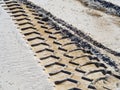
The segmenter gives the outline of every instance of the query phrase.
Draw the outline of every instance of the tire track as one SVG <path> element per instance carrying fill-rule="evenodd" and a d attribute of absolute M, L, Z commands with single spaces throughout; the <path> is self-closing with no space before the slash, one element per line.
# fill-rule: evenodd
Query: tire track
<path fill-rule="evenodd" d="M 116 88 L 117 87 L 117 83 L 119 83 L 120 77 L 112 68 L 111 65 L 115 66 L 113 65 L 115 64 L 111 62 L 107 64 L 100 58 L 95 55 L 89 51 L 89 48 L 82 48 L 88 43 L 84 43 L 84 45 L 80 43 L 81 41 L 77 38 L 70 32 L 65 29 L 61 28 L 58 26 L 41 12 L 38 13 L 34 7 L 29 4 L 24 3 L 20 3 L 16 1 L 8 0 L 4 0 L 5 4 L 2 6 L 8 11 L 18 27 L 20 31 L 24 36 L 24 38 L 31 47 L 31 49 L 35 52 L 35 56 L 40 59 L 40 65 L 44 66 L 45 70 L 46 73 L 49 74 L 51 82 L 54 82 L 56 90 L 92 90 L 112 90 Z M 77 40 L 80 41 L 78 45 Z M 113 85 L 113 81 L 114 83 L 116 85 Z"/>

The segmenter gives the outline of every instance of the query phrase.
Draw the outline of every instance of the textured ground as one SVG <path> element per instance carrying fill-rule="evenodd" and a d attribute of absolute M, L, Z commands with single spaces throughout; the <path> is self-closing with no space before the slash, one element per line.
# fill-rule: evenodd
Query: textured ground
<path fill-rule="evenodd" d="M 0 4 L 0 21 L 4 21 L 5 22 L 0 22 L 0 90 L 52 90 L 52 86 L 49 82 L 47 78 L 47 74 L 46 76 L 43 71 L 41 66 L 37 64 L 38 60 L 32 55 L 34 55 L 30 49 L 30 48 L 23 39 L 22 37 L 23 37 L 19 32 L 19 31 L 15 26 L 15 25 L 12 20 L 6 12 L 6 11 L 3 10 L 3 7 L 2 9 Z"/>
<path fill-rule="evenodd" d="M 0 22 L 0 51 L 1 49 L 0 56 L 0 90 L 52 90 L 52 84 L 50 84 L 47 78 L 47 75 L 44 74 L 43 69 L 40 65 L 45 66 L 45 72 L 50 75 L 50 80 L 56 84 L 55 88 L 58 90 L 65 90 L 70 88 L 74 88 L 71 90 L 76 90 L 74 87 L 80 88 L 84 88 L 83 90 L 87 90 L 86 88 L 94 89 L 95 87 L 100 89 L 97 90 L 102 90 L 106 88 L 120 88 L 119 82 L 120 76 L 116 76 L 115 72 L 109 72 L 109 70 L 112 71 L 111 67 L 103 62 L 100 58 L 100 61 L 96 58 L 90 53 L 85 53 L 85 51 L 78 48 L 68 37 L 66 38 L 63 37 L 62 30 L 58 31 L 54 28 L 49 28 L 49 25 L 42 15 L 39 16 L 33 8 L 29 8 L 21 4 L 21 6 L 25 12 L 19 11 L 19 9 L 9 10 L 15 15 L 20 14 L 20 16 L 16 17 L 13 16 L 14 22 L 12 20 L 6 12 L 0 7 L 0 20 L 5 22 Z M 49 12 L 49 10 L 54 14 L 68 22 L 72 24 L 75 23 L 77 27 L 84 31 L 91 36 L 109 47 L 116 50 L 116 47 L 119 52 L 119 35 L 118 31 L 119 27 L 119 18 L 104 14 L 104 13 L 86 8 L 83 6 L 79 7 L 80 3 L 76 2 L 78 1 L 73 2 L 73 0 L 50 0 L 52 1 L 46 0 L 39 0 L 40 4 L 44 4 L 42 7 L 46 8 Z M 27 42 L 31 47 L 31 48 L 35 54 L 39 59 L 39 65 L 38 60 L 34 57 L 34 53 L 31 52 L 30 48 L 23 39 L 22 37 L 29 42 Z M 17 20 L 22 18 L 28 18 L 18 21 Z M 88 58 L 89 54 L 93 59 Z M 21 36 L 19 32 L 24 35 L 25 36 Z M 84 55 L 88 55 L 86 58 L 84 58 Z M 15 21 L 18 24 L 15 26 Z M 17 25 L 20 28 L 16 29 Z M 10 6 L 11 8 L 15 6 Z M 112 44 L 117 44 L 113 46 Z M 110 29 L 110 33 L 108 29 Z M 73 7 L 76 6 L 77 8 Z"/>
<path fill-rule="evenodd" d="M 80 0 L 29 0 L 42 7 L 45 9 L 50 12 L 57 17 L 62 19 L 68 23 L 71 24 L 87 34 L 88 35 L 89 35 L 95 40 L 96 40 L 101 43 L 107 47 L 108 47 L 113 50 L 120 52 L 120 34 L 119 30 L 120 26 L 120 18 L 114 16 L 108 15 L 102 12 L 92 9 L 86 7 L 82 5 L 79 1 Z"/>

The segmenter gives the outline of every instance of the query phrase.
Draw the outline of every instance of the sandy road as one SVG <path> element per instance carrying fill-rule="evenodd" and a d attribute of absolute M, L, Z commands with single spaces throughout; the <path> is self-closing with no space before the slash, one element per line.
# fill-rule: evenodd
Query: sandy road
<path fill-rule="evenodd" d="M 21 3 L 14 1 L 8 0 L 4 0 L 5 4 L 4 6 L 3 4 L 4 9 L 8 9 L 8 13 L 10 13 L 10 14 L 21 33 L 22 34 L 24 35 L 24 39 L 28 41 L 27 43 L 31 46 L 31 48 L 35 54 L 36 57 L 40 60 L 39 62 L 41 66 L 44 66 L 44 69 L 47 74 L 49 74 L 50 78 L 49 76 L 51 82 L 54 82 L 56 90 L 83 90 L 95 89 L 100 90 L 112 90 L 118 87 L 120 76 L 115 73 L 111 70 L 110 71 L 110 66 L 105 63 L 93 54 L 91 52 L 87 51 L 83 48 L 77 46 L 76 41 L 69 38 L 72 34 L 69 32 L 61 28 L 57 27 L 51 24 L 54 24 L 48 17 L 44 16 L 44 12 L 39 12 L 39 13 L 35 10 L 33 6 L 27 3 Z"/>

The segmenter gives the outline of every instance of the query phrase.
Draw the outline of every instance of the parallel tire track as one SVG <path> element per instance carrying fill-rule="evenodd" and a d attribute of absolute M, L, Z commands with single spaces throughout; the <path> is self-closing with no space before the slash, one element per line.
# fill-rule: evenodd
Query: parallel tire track
<path fill-rule="evenodd" d="M 44 66 L 45 67 L 45 71 L 50 77 L 51 82 L 54 82 L 56 90 L 106 90 L 112 90 L 117 87 L 117 85 L 120 79 L 120 76 L 111 70 L 110 71 L 110 66 L 105 63 L 97 57 L 90 52 L 85 50 L 84 49 L 77 46 L 77 44 L 74 39 L 72 41 L 69 37 L 70 33 L 66 31 L 61 28 L 56 27 L 52 25 L 51 24 L 52 20 L 51 22 L 48 17 L 44 17 L 43 13 L 41 11 L 41 14 L 36 11 L 33 7 L 27 4 L 20 3 L 16 1 L 8 0 L 4 0 L 5 5 L 4 3 L 3 5 L 4 9 L 8 11 L 20 30 L 20 32 L 24 35 L 27 42 L 35 53 L 35 55 L 40 61 L 40 65 Z"/>

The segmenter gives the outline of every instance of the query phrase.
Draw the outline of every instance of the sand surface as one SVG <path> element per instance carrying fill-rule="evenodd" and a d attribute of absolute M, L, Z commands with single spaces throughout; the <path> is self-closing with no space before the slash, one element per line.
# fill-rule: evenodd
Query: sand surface
<path fill-rule="evenodd" d="M 120 0 L 105 0 L 107 1 L 117 5 L 120 6 Z"/>
<path fill-rule="evenodd" d="M 50 12 L 54 15 L 70 24 L 71 24 L 76 27 L 80 30 L 91 36 L 94 40 L 96 40 L 101 43 L 107 47 L 108 47 L 113 50 L 120 52 L 120 22 L 120 18 L 110 15 L 108 15 L 102 12 L 88 8 L 84 6 L 77 0 L 29 0 L 36 4 L 42 7 L 46 10 Z"/>
<path fill-rule="evenodd" d="M 32 51 L 31 51 L 29 46 L 28 46 L 23 38 L 24 37 L 20 34 L 11 18 L 1 7 L 1 4 L 0 6 L 0 42 L 0 90 L 51 90 L 53 89 L 52 85 L 53 84 L 49 82 L 48 79 L 47 75 L 43 72 L 43 68 L 38 63 L 39 59 L 38 61 L 34 56 L 34 52 L 33 54 Z"/>

